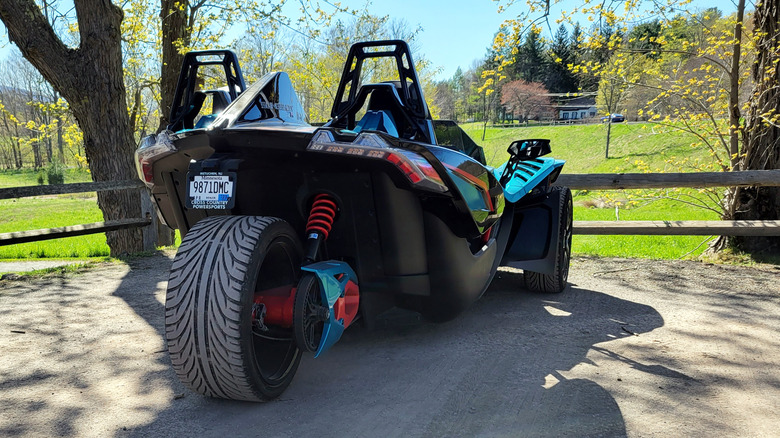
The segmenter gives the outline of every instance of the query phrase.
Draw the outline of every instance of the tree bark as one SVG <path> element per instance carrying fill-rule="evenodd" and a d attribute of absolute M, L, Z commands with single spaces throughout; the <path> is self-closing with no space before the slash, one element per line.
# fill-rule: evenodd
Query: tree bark
<path fill-rule="evenodd" d="M 123 79 L 120 25 L 123 17 L 122 10 L 108 0 L 74 0 L 80 36 L 80 45 L 77 49 L 67 48 L 56 35 L 34 0 L 3 0 L 0 4 L 0 17 L 8 29 L 9 39 L 16 44 L 26 59 L 32 63 L 57 92 L 67 100 L 84 135 L 85 150 L 94 181 L 124 180 L 136 178 L 133 157 L 135 147 L 126 106 L 126 94 Z M 106 221 L 141 217 L 140 194 L 136 191 L 108 191 L 98 193 L 98 203 Z M 142 238 L 140 229 L 107 232 L 107 242 L 113 256 L 142 250 Z"/>
<path fill-rule="evenodd" d="M 732 170 L 740 170 L 739 151 L 740 117 L 741 119 L 739 96 L 740 74 L 739 67 L 741 55 L 742 34 L 745 4 L 745 0 L 739 0 L 737 8 L 737 20 L 734 31 L 734 41 L 731 68 L 729 74 L 730 85 L 729 96 L 729 133 L 730 162 Z"/>
<path fill-rule="evenodd" d="M 162 33 L 162 58 L 160 90 L 161 94 L 160 115 L 160 124 L 157 132 L 164 130 L 170 122 L 169 118 L 179 74 L 184 57 L 178 50 L 179 46 L 188 47 L 191 42 L 191 36 L 188 25 L 190 8 L 188 0 L 161 0 L 160 16 Z"/>
<path fill-rule="evenodd" d="M 756 170 L 780 168 L 780 120 L 777 116 L 777 111 L 780 106 L 780 24 L 780 7 L 776 0 L 765 0 L 755 6 L 754 27 L 758 35 L 756 59 L 752 73 L 755 85 L 746 117 L 746 127 L 744 135 L 742 168 Z M 750 187 L 737 190 L 730 206 L 734 219 L 741 220 L 780 220 L 780 187 Z M 780 237 L 738 237 L 733 239 L 733 243 L 738 249 L 759 255 L 780 253 Z"/>

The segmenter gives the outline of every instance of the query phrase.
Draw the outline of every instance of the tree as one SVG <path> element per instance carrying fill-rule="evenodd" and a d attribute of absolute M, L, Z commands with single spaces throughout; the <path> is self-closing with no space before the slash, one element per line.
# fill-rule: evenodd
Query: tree
<path fill-rule="evenodd" d="M 455 113 L 455 98 L 452 86 L 449 81 L 442 81 L 436 85 L 436 95 L 433 103 L 439 110 L 441 118 L 454 120 L 456 118 Z"/>
<path fill-rule="evenodd" d="M 501 104 L 505 106 L 507 110 L 520 117 L 522 121 L 526 121 L 532 118 L 539 118 L 550 114 L 552 108 L 552 104 L 548 95 L 548 91 L 542 83 L 533 83 L 520 80 L 516 80 L 504 84 L 501 90 Z"/>
<path fill-rule="evenodd" d="M 544 82 L 548 90 L 555 93 L 570 92 L 577 92 L 577 82 L 573 74 L 568 66 L 573 64 L 574 58 L 570 45 L 569 35 L 565 26 L 562 23 L 556 32 L 550 48 L 549 53 L 548 71 Z"/>
<path fill-rule="evenodd" d="M 597 74 L 604 66 L 605 50 L 623 58 L 640 54 L 646 58 L 658 56 L 656 66 L 643 80 L 632 85 L 654 90 L 656 94 L 647 104 L 646 113 L 653 122 L 670 129 L 680 129 L 699 139 L 692 146 L 704 145 L 713 157 L 712 162 L 694 167 L 705 169 L 715 166 L 724 171 L 777 168 L 777 120 L 774 116 L 778 104 L 776 93 L 780 83 L 776 70 L 778 47 L 778 2 L 763 1 L 757 4 L 752 27 L 745 21 L 745 0 L 737 0 L 735 14 L 724 18 L 715 8 L 693 14 L 681 6 L 685 2 L 676 0 L 648 0 L 631 3 L 630 8 L 623 8 L 624 2 L 591 2 L 584 0 L 579 5 L 571 4 L 597 25 L 584 42 L 594 56 L 578 67 Z M 724 219 L 743 217 L 779 218 L 777 192 L 773 189 L 728 189 L 725 194 L 711 197 L 721 207 Z M 655 10 L 662 26 L 660 36 L 653 36 L 654 29 L 646 29 L 648 47 L 627 47 L 616 37 L 630 31 L 629 23 L 642 22 L 641 12 L 648 8 Z M 521 35 L 526 29 L 533 28 L 540 17 L 528 21 L 527 16 L 522 20 L 514 20 L 511 35 Z M 527 0 L 528 11 L 549 11 L 549 0 Z M 732 239 L 737 245 L 763 240 L 758 239 Z M 777 240 L 763 239 L 765 244 L 777 251 Z M 749 69 L 754 53 L 757 61 L 751 76 Z M 716 249 L 724 247 L 727 239 L 719 239 Z M 755 87 L 753 93 L 746 92 L 751 86 Z M 740 247 L 750 250 L 753 244 Z"/>
<path fill-rule="evenodd" d="M 741 166 L 746 169 L 780 169 L 780 67 L 780 7 L 777 2 L 765 0 L 757 4 L 753 20 L 754 27 L 758 35 L 756 60 L 753 66 L 752 75 L 755 85 L 746 116 L 746 122 L 743 153 L 740 158 Z M 751 187 L 738 190 L 730 206 L 736 219 L 749 220 L 780 220 L 780 189 L 776 187 Z M 746 251 L 773 253 L 780 253 L 780 237 L 757 238 L 751 237 L 741 237 L 734 240 L 736 246 Z"/>
<path fill-rule="evenodd" d="M 512 79 L 521 79 L 530 82 L 544 82 L 545 76 L 547 61 L 544 55 L 545 51 L 545 45 L 541 38 L 540 30 L 532 29 L 526 35 L 524 42 L 518 49 L 514 62 Z"/>
<path fill-rule="evenodd" d="M 119 7 L 108 1 L 94 0 L 76 0 L 74 4 L 78 23 L 79 46 L 75 48 L 66 47 L 34 0 L 5 0 L 0 3 L 0 16 L 8 31 L 9 38 L 21 51 L 23 55 L 68 102 L 75 118 L 83 131 L 85 148 L 94 181 L 134 179 L 136 175 L 133 159 L 135 144 L 129 123 L 122 69 L 122 53 L 120 29 L 123 13 Z M 127 190 L 98 192 L 98 203 L 106 220 L 140 217 L 140 192 Z M 142 251 L 142 240 L 140 228 L 107 232 L 107 242 L 113 255 Z"/>

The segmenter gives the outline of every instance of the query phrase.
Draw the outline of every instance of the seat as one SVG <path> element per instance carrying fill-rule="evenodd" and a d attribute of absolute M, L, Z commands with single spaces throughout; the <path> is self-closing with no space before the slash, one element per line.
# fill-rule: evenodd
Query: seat
<path fill-rule="evenodd" d="M 375 111 L 369 110 L 366 113 L 356 125 L 354 129 L 354 132 L 358 133 L 365 130 L 370 130 L 384 132 L 394 137 L 398 137 L 398 133 L 392 113 L 382 110 Z"/>

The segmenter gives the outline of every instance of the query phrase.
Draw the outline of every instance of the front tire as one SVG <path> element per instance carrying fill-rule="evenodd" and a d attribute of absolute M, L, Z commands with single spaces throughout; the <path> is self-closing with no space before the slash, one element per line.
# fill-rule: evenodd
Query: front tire
<path fill-rule="evenodd" d="M 165 323 L 167 345 L 173 367 L 180 380 L 194 391 L 204 395 L 235 400 L 262 401 L 278 397 L 289 385 L 299 365 L 301 354 L 289 329 L 278 329 L 269 337 L 253 328 L 253 305 L 256 292 L 296 285 L 303 256 L 299 238 L 289 224 L 279 218 L 246 216 L 217 216 L 201 220 L 185 236 L 174 260 L 167 289 Z"/>
<path fill-rule="evenodd" d="M 557 253 L 554 270 L 553 274 L 546 274 L 530 271 L 525 271 L 524 275 L 526 286 L 529 290 L 546 293 L 559 293 L 563 291 L 567 284 L 571 255 L 573 220 L 573 201 L 571 191 L 568 187 L 558 187 L 556 186 L 551 189 L 557 191 L 559 196 L 558 215 L 559 230 L 558 239 L 555 246 Z"/>

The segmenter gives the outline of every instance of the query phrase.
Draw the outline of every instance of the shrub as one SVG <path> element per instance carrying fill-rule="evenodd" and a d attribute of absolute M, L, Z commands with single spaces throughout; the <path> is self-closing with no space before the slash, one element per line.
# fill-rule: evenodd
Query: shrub
<path fill-rule="evenodd" d="M 64 180 L 65 166 L 61 163 L 55 161 L 55 162 L 50 163 L 46 170 L 48 184 L 63 184 Z"/>

